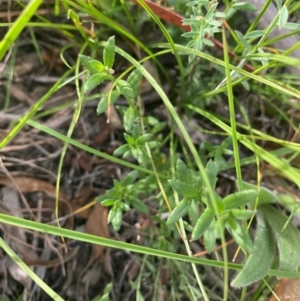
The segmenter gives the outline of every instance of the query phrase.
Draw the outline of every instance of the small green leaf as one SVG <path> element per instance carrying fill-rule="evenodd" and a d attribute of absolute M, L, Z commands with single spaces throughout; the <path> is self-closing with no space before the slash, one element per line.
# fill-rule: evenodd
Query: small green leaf
<path fill-rule="evenodd" d="M 192 225 L 194 226 L 198 220 L 200 215 L 199 208 L 199 202 L 197 198 L 193 198 L 191 205 L 188 212 L 189 217 Z"/>
<path fill-rule="evenodd" d="M 173 179 L 168 181 L 169 183 L 175 191 L 179 193 L 179 194 L 184 196 L 185 198 L 190 197 L 196 197 L 198 196 L 198 192 L 191 186 L 183 182 Z"/>
<path fill-rule="evenodd" d="M 145 134 L 140 136 L 136 141 L 137 144 L 141 144 L 140 145 L 150 141 L 152 139 L 152 135 L 151 133 L 147 133 Z"/>
<path fill-rule="evenodd" d="M 134 93 L 132 88 L 128 82 L 124 80 L 119 80 L 116 85 L 116 87 L 120 94 L 124 95 L 124 96 L 128 101 L 131 105 L 133 105 Z"/>
<path fill-rule="evenodd" d="M 242 33 L 236 30 L 234 31 L 238 38 L 241 43 L 245 49 L 250 49 L 250 45 L 249 44 Z"/>
<path fill-rule="evenodd" d="M 208 178 L 211 185 L 212 190 L 215 190 L 217 180 L 217 176 L 218 170 L 217 165 L 211 160 L 209 160 L 205 168 L 206 173 Z"/>
<path fill-rule="evenodd" d="M 116 214 L 117 210 L 114 208 L 115 206 L 112 208 L 111 208 L 109 212 L 108 217 L 107 223 L 111 223 L 114 218 Z"/>
<path fill-rule="evenodd" d="M 134 170 L 129 173 L 122 179 L 121 183 L 123 187 L 130 185 L 132 185 L 135 181 L 137 178 L 139 174 L 140 173 L 136 170 Z"/>
<path fill-rule="evenodd" d="M 133 106 L 129 106 L 125 112 L 123 119 L 124 128 L 126 132 L 130 132 L 135 121 L 136 117 L 136 110 Z"/>
<path fill-rule="evenodd" d="M 99 73 L 99 70 L 97 68 L 93 67 L 92 62 L 97 62 L 97 61 L 90 57 L 83 55 L 79 55 L 79 58 L 82 63 L 86 68 L 89 71 L 93 74 Z"/>
<path fill-rule="evenodd" d="M 232 8 L 234 8 L 238 10 L 249 11 L 254 12 L 258 11 L 257 10 L 256 6 L 250 3 L 244 2 L 237 2 L 239 3 L 234 3 L 232 6 Z"/>
<path fill-rule="evenodd" d="M 191 204 L 192 200 L 191 198 L 184 198 L 173 210 L 168 218 L 167 223 L 167 225 L 171 225 L 175 223 L 176 222 L 187 213 Z"/>
<path fill-rule="evenodd" d="M 123 187 L 120 181 L 116 179 L 113 179 L 113 182 L 114 188 L 120 191 L 122 191 Z"/>
<path fill-rule="evenodd" d="M 167 124 L 166 122 L 161 122 L 159 123 L 153 127 L 152 131 L 151 129 L 152 134 L 155 134 L 160 132 L 166 128 Z"/>
<path fill-rule="evenodd" d="M 282 8 L 282 0 L 276 0 L 276 3 L 278 11 Z"/>
<path fill-rule="evenodd" d="M 106 199 L 102 201 L 101 202 L 102 206 L 108 207 L 114 205 L 114 203 L 117 201 L 114 199 Z"/>
<path fill-rule="evenodd" d="M 128 204 L 124 203 L 120 203 L 119 207 L 121 211 L 129 211 L 130 210 L 130 206 Z"/>
<path fill-rule="evenodd" d="M 259 206 L 265 204 L 271 203 L 278 202 L 278 200 L 276 194 L 270 190 L 264 187 L 260 187 L 259 193 L 258 196 L 258 204 Z M 245 182 L 243 182 L 243 185 L 244 189 L 249 189 L 258 191 L 257 189 L 257 185 L 255 185 Z M 254 200 L 254 201 L 249 204 L 254 208 L 256 200 Z"/>
<path fill-rule="evenodd" d="M 160 146 L 162 144 L 158 141 L 149 141 L 148 143 L 148 147 L 151 149 L 155 148 Z"/>
<path fill-rule="evenodd" d="M 140 147 L 133 147 L 132 149 L 131 147 L 131 151 L 133 156 L 136 160 L 138 160 L 139 163 L 142 164 L 145 158 L 143 151 Z"/>
<path fill-rule="evenodd" d="M 231 215 L 235 218 L 241 220 L 247 220 L 251 218 L 255 213 L 255 211 L 251 210 L 236 209 L 232 209 L 230 212 Z"/>
<path fill-rule="evenodd" d="M 111 292 L 113 285 L 112 287 L 112 283 L 108 283 L 110 284 L 107 284 L 101 297 L 98 297 L 100 296 L 94 298 L 94 299 L 91 300 L 93 301 L 110 301 L 109 294 Z"/>
<path fill-rule="evenodd" d="M 270 269 L 275 251 L 274 240 L 271 229 L 266 223 L 263 218 L 260 214 L 258 214 L 257 223 L 257 228 L 253 251 L 248 258 L 243 268 L 234 279 L 231 284 L 234 287 L 242 287 L 247 286 L 265 277 Z"/>
<path fill-rule="evenodd" d="M 97 108 L 97 113 L 98 115 L 104 113 L 108 108 L 108 106 L 109 94 L 106 94 L 100 101 Z M 120 95 L 120 93 L 116 91 L 111 92 L 110 105 L 112 105 L 116 102 Z"/>
<path fill-rule="evenodd" d="M 140 212 L 145 213 L 143 214 L 147 214 L 149 212 L 148 208 L 141 200 L 137 199 L 131 199 L 130 202 L 132 206 Z"/>
<path fill-rule="evenodd" d="M 250 252 L 253 248 L 253 243 L 249 234 L 249 233 L 245 227 L 241 226 L 241 224 L 235 219 L 237 218 L 230 217 L 230 213 L 228 219 L 227 217 L 227 222 L 226 227 L 229 232 L 232 236 L 236 242 L 245 252 Z"/>
<path fill-rule="evenodd" d="M 133 146 L 137 143 L 135 143 L 135 139 L 130 135 L 126 133 L 124 133 L 124 137 L 125 139 L 128 143 L 128 144 Z"/>
<path fill-rule="evenodd" d="M 284 26 L 284 28 L 294 31 L 300 31 L 300 24 L 289 22 L 287 22 Z"/>
<path fill-rule="evenodd" d="M 203 44 L 210 47 L 214 47 L 214 43 L 209 39 L 204 38 L 203 40 Z"/>
<path fill-rule="evenodd" d="M 196 224 L 192 233 L 191 240 L 193 241 L 199 239 L 205 232 L 211 224 L 214 219 L 215 215 L 213 209 L 208 207 L 207 207 L 198 220 Z"/>
<path fill-rule="evenodd" d="M 124 153 L 122 157 L 125 159 L 133 157 L 132 151 L 130 147 L 130 151 L 129 149 L 128 151 Z"/>
<path fill-rule="evenodd" d="M 123 213 L 121 209 L 116 209 L 115 212 L 114 216 L 111 222 L 114 230 L 117 231 L 119 231 L 121 227 L 122 221 L 122 219 Z"/>
<path fill-rule="evenodd" d="M 214 198 L 215 200 L 216 206 L 217 204 L 217 209 L 219 213 L 220 214 L 221 214 L 225 212 L 225 208 L 223 200 L 216 192 L 214 192 L 215 196 Z"/>
<path fill-rule="evenodd" d="M 287 193 L 280 194 L 280 193 L 276 195 L 277 199 L 278 199 L 278 203 L 282 205 L 290 211 L 294 215 L 299 218 L 300 218 L 300 205 L 297 199 L 297 197 L 296 195 L 292 195 L 287 192 Z"/>
<path fill-rule="evenodd" d="M 244 190 L 229 195 L 223 199 L 225 210 L 229 210 L 237 208 L 242 206 L 250 202 L 254 202 L 258 195 L 258 194 L 256 190 Z"/>
<path fill-rule="evenodd" d="M 268 64 L 269 60 L 268 58 L 262 56 L 262 57 L 259 58 L 262 64 L 264 65 Z M 265 53 L 262 48 L 259 48 L 257 49 L 258 53 L 264 54 Z"/>
<path fill-rule="evenodd" d="M 136 301 L 145 301 L 144 297 L 140 290 L 137 290 L 137 295 L 136 293 L 137 298 L 136 296 Z"/>
<path fill-rule="evenodd" d="M 109 76 L 103 73 L 95 73 L 97 74 L 93 74 L 85 83 L 84 88 L 84 92 L 86 92 L 93 89 L 97 86 L 101 84 L 104 80 L 110 80 Z"/>
<path fill-rule="evenodd" d="M 229 20 L 237 11 L 238 10 L 230 7 L 226 12 L 226 16 L 225 14 L 226 18 L 226 20 Z"/>
<path fill-rule="evenodd" d="M 245 38 L 248 39 L 253 39 L 258 38 L 264 35 L 265 32 L 262 30 L 256 30 L 252 31 L 245 35 Z"/>
<path fill-rule="evenodd" d="M 110 283 L 106 285 L 104 289 L 103 293 L 106 294 L 110 293 L 113 287 L 113 285 L 114 284 Z"/>
<path fill-rule="evenodd" d="M 214 220 L 212 222 L 204 233 L 203 235 L 204 243 L 206 250 L 209 254 L 215 249 L 215 245 L 217 237 L 216 236 L 216 224 Z"/>
<path fill-rule="evenodd" d="M 103 61 L 105 66 L 109 68 L 112 68 L 114 62 L 115 54 L 115 36 L 111 36 L 107 41 L 104 48 L 103 55 Z"/>
<path fill-rule="evenodd" d="M 80 24 L 80 20 L 77 14 L 72 9 L 68 9 L 67 16 L 68 20 L 69 19 L 71 18 L 76 25 L 79 24 Z"/>
<path fill-rule="evenodd" d="M 127 144 L 123 144 L 125 145 L 122 145 L 115 150 L 113 154 L 115 156 L 120 156 L 129 151 L 130 150 L 130 146 Z"/>
<path fill-rule="evenodd" d="M 127 79 L 127 81 L 133 90 L 134 92 L 134 96 L 136 96 L 138 92 L 139 88 L 140 80 L 141 80 L 143 76 L 141 72 L 137 69 L 136 69 L 132 72 L 131 72 Z"/>
<path fill-rule="evenodd" d="M 152 116 L 146 116 L 145 118 L 144 116 L 145 123 L 146 121 L 149 125 L 154 126 L 160 123 L 158 119 Z"/>
<path fill-rule="evenodd" d="M 182 182 L 186 183 L 190 183 L 190 174 L 188 169 L 185 163 L 180 159 L 178 159 L 176 163 L 176 170 L 178 179 Z"/>
<path fill-rule="evenodd" d="M 193 231 L 193 227 L 189 224 L 191 223 L 186 222 L 188 221 L 183 220 L 183 224 L 186 231 L 191 232 Z M 190 211 L 190 208 L 189 209 Z"/>
<path fill-rule="evenodd" d="M 279 12 L 279 16 L 278 25 L 280 30 L 284 27 L 288 20 L 289 12 L 286 6 L 283 6 L 281 10 Z"/>
<path fill-rule="evenodd" d="M 288 218 L 283 215 L 270 205 L 259 206 L 259 210 L 263 213 L 264 217 L 274 232 L 279 253 L 280 269 L 288 271 L 292 271 L 298 268 L 300 264 L 300 233 L 298 229 L 290 222 L 288 222 Z"/>
<path fill-rule="evenodd" d="M 114 182 L 114 187 L 111 189 L 105 192 L 107 193 L 103 195 L 105 195 L 107 197 L 104 199 L 108 198 L 118 200 L 120 196 L 120 191 L 118 190 L 116 185 L 115 184 Z M 113 205 L 116 205 L 117 203 L 119 201 L 116 201 L 116 204 Z"/>
<path fill-rule="evenodd" d="M 105 70 L 105 66 L 99 61 L 95 60 L 91 60 L 93 61 L 90 61 L 90 65 L 96 70 L 99 72 L 103 72 Z"/>

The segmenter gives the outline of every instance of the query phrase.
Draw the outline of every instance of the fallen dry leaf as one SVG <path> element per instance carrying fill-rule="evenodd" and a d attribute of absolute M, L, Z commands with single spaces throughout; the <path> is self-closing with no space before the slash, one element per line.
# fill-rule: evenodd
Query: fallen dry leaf
<path fill-rule="evenodd" d="M 282 301 L 299 301 L 300 299 L 300 278 L 290 279 L 292 278 L 281 278 L 275 287 L 274 291 L 278 298 Z M 278 299 L 277 300 L 273 294 L 268 301 L 277 301 Z"/>
<path fill-rule="evenodd" d="M 85 228 L 87 233 L 101 237 L 108 238 L 110 237 L 109 232 L 108 225 L 107 223 L 108 211 L 107 207 L 103 207 L 100 203 L 96 203 L 94 207 L 91 211 L 88 219 L 85 225 Z M 92 258 L 91 258 L 94 262 L 94 260 L 103 258 L 103 255 L 105 248 L 104 246 L 98 245 L 93 244 Z"/>

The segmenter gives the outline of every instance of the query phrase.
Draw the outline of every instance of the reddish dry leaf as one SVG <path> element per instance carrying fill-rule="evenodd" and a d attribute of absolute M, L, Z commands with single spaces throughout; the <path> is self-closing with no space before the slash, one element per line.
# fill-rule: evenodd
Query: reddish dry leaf
<path fill-rule="evenodd" d="M 293 279 L 287 278 L 282 278 L 277 284 L 275 287 L 274 291 L 278 298 L 282 301 L 299 301 L 300 299 L 300 278 Z M 269 300 L 270 301 L 274 301 L 278 300 L 272 295 Z"/>
<path fill-rule="evenodd" d="M 107 223 L 108 211 L 107 207 L 103 207 L 102 205 L 97 203 L 94 207 L 90 213 L 89 217 L 85 225 L 85 228 L 87 233 L 101 237 L 108 238 L 110 237 Z M 104 246 L 94 244 L 93 247 L 92 259 L 94 260 L 98 259 L 102 259 L 105 248 Z"/>
<path fill-rule="evenodd" d="M 148 4 L 147 5 L 155 14 L 157 16 L 163 20 L 167 21 L 167 22 L 185 30 L 186 31 L 190 31 L 190 26 L 182 24 L 183 17 L 180 15 L 176 13 L 169 8 L 163 7 L 158 4 L 155 3 L 147 0 L 144 1 Z M 134 2 L 139 5 L 141 4 L 136 0 L 131 0 Z"/>

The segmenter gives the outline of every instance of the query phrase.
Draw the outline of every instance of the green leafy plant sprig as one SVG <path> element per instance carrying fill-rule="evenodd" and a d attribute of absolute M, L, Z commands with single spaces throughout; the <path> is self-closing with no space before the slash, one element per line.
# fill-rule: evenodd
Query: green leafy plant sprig
<path fill-rule="evenodd" d="M 192 232 L 191 240 L 196 240 L 203 236 L 206 247 L 208 252 L 212 252 L 215 247 L 215 242 L 219 227 L 218 223 L 220 223 L 223 229 L 227 229 L 235 239 L 245 252 L 252 250 L 253 245 L 249 234 L 238 222 L 238 220 L 246 220 L 251 218 L 254 214 L 254 210 L 240 209 L 246 204 L 255 200 L 257 196 L 257 191 L 253 189 L 249 189 L 239 192 L 231 194 L 222 199 L 216 192 L 215 195 L 215 204 L 212 204 L 206 194 L 206 190 L 199 174 L 189 169 L 182 160 L 178 159 L 176 166 L 177 174 L 177 179 L 169 180 L 169 183 L 175 191 L 183 197 L 179 204 L 174 208 L 167 221 L 167 225 L 172 225 L 187 214 L 190 216 L 190 220 L 195 222 Z M 206 171 L 213 189 L 216 187 L 218 169 L 217 165 L 211 159 L 206 166 Z M 218 212 L 219 219 L 216 219 L 216 215 L 215 208 Z M 199 206 L 202 212 L 200 215 Z"/>
<path fill-rule="evenodd" d="M 146 205 L 138 198 L 141 192 L 139 189 L 135 189 L 135 185 L 134 183 L 138 176 L 138 171 L 132 171 L 120 181 L 114 179 L 114 187 L 106 192 L 105 194 L 98 197 L 96 201 L 100 202 L 104 206 L 111 207 L 108 217 L 108 223 L 112 223 L 114 230 L 118 231 L 121 227 L 123 211 L 128 211 L 132 207 L 136 208 L 139 212 L 147 213 L 148 209 Z"/>
<path fill-rule="evenodd" d="M 230 194 L 223 198 L 215 192 L 215 197 L 214 204 L 210 203 L 206 195 L 205 187 L 198 173 L 188 168 L 182 160 L 178 159 L 176 164 L 177 178 L 168 181 L 171 186 L 182 198 L 178 205 L 174 208 L 167 221 L 167 225 L 172 225 L 180 219 L 187 215 L 192 226 L 191 231 L 191 240 L 196 240 L 203 236 L 204 243 L 208 252 L 212 252 L 215 247 L 216 240 L 218 237 L 219 224 L 223 230 L 227 230 L 239 245 L 247 256 L 246 262 L 242 270 L 239 272 L 230 284 L 235 287 L 243 287 L 260 280 L 266 276 L 271 268 L 276 254 L 275 243 L 277 246 L 279 261 L 279 268 L 286 271 L 294 271 L 300 264 L 300 234 L 298 229 L 294 225 L 289 222 L 289 219 L 272 207 L 269 203 L 278 202 L 275 194 L 266 189 L 262 189 L 258 192 L 257 187 L 244 182 L 244 190 Z M 212 187 L 215 188 L 217 179 L 218 167 L 216 163 L 210 160 L 206 166 L 206 171 L 211 183 Z M 256 235 L 253 243 L 251 237 L 248 231 L 240 221 L 246 221 L 252 218 L 256 214 L 257 220 Z"/>
<path fill-rule="evenodd" d="M 191 31 L 183 34 L 184 37 L 189 38 L 190 41 L 188 42 L 187 47 L 194 49 L 198 51 L 201 51 L 205 45 L 209 46 L 214 47 L 213 43 L 208 37 L 212 36 L 216 33 L 220 32 L 222 23 L 220 19 L 226 16 L 222 13 L 216 11 L 218 3 L 217 1 L 199 0 L 191 1 L 186 5 L 191 6 L 192 12 L 191 17 L 183 20 L 183 24 L 191 26 Z M 190 62 L 196 56 L 190 56 Z M 202 13 L 206 10 L 206 14 Z"/>
<path fill-rule="evenodd" d="M 243 190 L 229 195 L 222 198 L 215 190 L 213 202 L 208 196 L 207 190 L 199 173 L 187 167 L 183 161 L 179 159 L 176 164 L 176 177 L 169 180 L 170 187 L 182 197 L 179 203 L 175 205 L 166 223 L 171 229 L 174 224 L 187 215 L 190 219 L 184 223 L 187 229 L 191 231 L 191 239 L 196 240 L 202 237 L 208 252 L 213 252 L 221 228 L 223 232 L 227 230 L 248 256 L 244 267 L 230 284 L 235 287 L 242 287 L 266 277 L 276 255 L 275 243 L 278 249 L 280 269 L 291 271 L 298 267 L 300 262 L 300 244 L 295 247 L 295 255 L 290 242 L 300 241 L 300 235 L 297 229 L 289 223 L 287 218 L 279 213 L 264 201 L 267 195 L 268 202 L 275 199 L 267 193 L 263 194 L 255 187 L 244 185 Z M 138 89 L 138 84 L 142 75 L 135 69 L 126 80 L 114 78 L 112 69 L 114 57 L 110 52 L 114 52 L 114 38 L 110 38 L 106 44 L 102 63 L 81 55 L 82 62 L 92 74 L 85 84 L 85 91 L 91 89 L 106 80 L 112 80 L 116 89 L 107 93 L 100 101 L 97 112 L 102 113 L 107 109 L 109 104 L 113 104 L 122 93 L 128 101 L 129 105 L 123 113 L 125 144 L 121 146 L 115 151 L 115 155 L 121 155 L 125 158 L 133 157 L 141 164 L 148 165 L 149 161 L 145 149 L 146 144 L 151 148 L 159 149 L 159 140 L 154 139 L 154 135 L 158 133 L 165 125 L 152 117 L 143 117 L 134 102 Z M 120 229 L 124 212 L 133 207 L 142 212 L 147 213 L 147 207 L 141 199 L 144 178 L 138 179 L 139 175 L 136 171 L 132 171 L 120 181 L 114 180 L 114 187 L 96 199 L 105 206 L 111 207 L 108 219 L 116 231 Z M 212 189 L 216 190 L 217 176 L 219 169 L 224 162 L 222 155 L 225 146 L 219 148 L 223 151 L 216 150 L 216 155 L 214 161 L 210 160 L 206 165 L 205 171 Z M 257 231 L 253 242 L 249 233 L 242 222 L 250 219 L 257 211 Z M 155 191 L 156 187 L 152 184 L 151 191 Z M 254 205 L 258 197 L 258 206 Z M 151 184 L 155 183 L 154 177 Z M 262 250 L 266 250 L 263 254 Z"/>
<path fill-rule="evenodd" d="M 116 90 L 112 89 L 103 96 L 99 102 L 97 109 L 98 115 L 108 110 L 109 106 L 114 104 L 121 95 L 127 99 L 129 106 L 121 109 L 123 115 L 124 137 L 126 142 L 114 151 L 114 156 L 123 156 L 123 158 L 133 158 L 137 160 L 140 165 L 149 166 L 149 158 L 146 151 L 146 144 L 149 149 L 158 149 L 161 144 L 162 136 L 157 134 L 166 126 L 166 122 L 160 122 L 155 118 L 151 116 L 142 116 L 135 102 L 135 98 L 139 90 L 139 83 L 143 75 L 137 70 L 132 71 L 126 80 L 120 79 L 116 79 L 113 75 L 114 73 L 113 66 L 115 54 L 115 40 L 114 36 L 108 39 L 104 47 L 103 56 L 103 63 L 85 55 L 80 55 L 80 60 L 90 73 L 89 77 L 85 83 L 84 90 L 86 92 L 93 89 L 105 81 L 112 81 Z M 146 213 L 148 209 L 138 196 L 145 192 L 143 186 L 146 178 L 138 179 L 138 171 L 132 171 L 120 181 L 115 179 L 113 182 L 114 187 L 96 199 L 103 205 L 111 208 L 108 218 L 108 223 L 112 223 L 113 228 L 117 231 L 121 228 L 123 213 L 133 207 L 141 212 Z M 157 157 L 161 158 L 159 152 Z"/>

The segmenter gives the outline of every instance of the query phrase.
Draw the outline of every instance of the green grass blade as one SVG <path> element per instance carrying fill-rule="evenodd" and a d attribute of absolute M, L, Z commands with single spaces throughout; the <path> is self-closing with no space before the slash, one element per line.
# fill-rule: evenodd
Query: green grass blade
<path fill-rule="evenodd" d="M 7 51 L 18 37 L 19 35 L 30 19 L 35 13 L 38 8 L 43 1 L 44 0 L 33 0 L 29 2 L 29 3 L 18 18 L 13 24 L 3 39 L 0 43 L 0 60 L 2 60 L 4 56 Z"/>
<path fill-rule="evenodd" d="M 6 137 L 1 141 L 0 146 L 0 150 L 14 138 L 23 127 L 29 119 L 33 117 L 35 114 L 43 105 L 54 92 L 59 89 L 60 86 L 63 85 L 63 81 L 72 71 L 73 73 L 73 69 L 69 69 L 52 87 L 38 102 L 34 104 L 28 113 L 23 117 L 21 119 L 18 124 L 14 127 Z"/>
<path fill-rule="evenodd" d="M 232 82 L 232 86 L 234 86 L 246 79 L 250 78 L 256 81 L 266 85 L 275 89 L 282 94 L 285 94 L 300 99 L 300 91 L 290 86 L 278 81 L 270 80 L 265 77 L 261 75 L 255 74 L 264 70 L 264 68 L 259 69 L 252 73 L 246 71 L 233 65 L 229 64 L 229 69 L 235 71 L 244 76 L 237 80 Z M 199 57 L 209 61 L 220 66 L 225 67 L 225 62 L 210 55 L 206 53 L 197 51 L 175 43 L 177 50 L 187 55 L 192 54 Z M 213 95 L 219 93 L 226 91 L 228 87 L 222 87 L 218 89 L 204 95 L 205 96 Z M 160 46 L 166 48 L 170 48 L 169 44 L 161 43 Z"/>
<path fill-rule="evenodd" d="M 114 163 L 122 165 L 132 169 L 134 169 L 147 174 L 154 174 L 154 172 L 153 171 L 142 167 L 138 165 L 133 164 L 118 158 L 114 157 L 90 147 L 66 136 L 52 129 L 45 126 L 44 125 L 32 120 L 27 120 L 27 124 L 40 130 L 64 142 L 66 142 L 79 148 L 87 152 L 95 155 Z M 167 179 L 166 178 L 166 177 L 162 175 L 159 177 Z"/>
<path fill-rule="evenodd" d="M 104 246 L 114 248 L 155 256 L 185 262 L 198 264 L 222 268 L 225 264 L 219 261 L 207 259 L 198 258 L 160 250 L 141 246 L 105 238 L 67 229 L 60 228 L 53 226 L 23 219 L 8 215 L 0 214 L 0 222 L 12 225 L 58 236 L 61 236 L 80 241 Z M 300 272 L 290 272 L 270 269 L 268 273 L 269 276 L 285 277 L 296 278 L 300 276 Z M 235 270 L 239 270 L 243 267 L 240 264 L 228 263 L 228 268 Z"/>
<path fill-rule="evenodd" d="M 225 67 L 225 71 L 227 83 L 226 85 L 227 89 L 228 100 L 229 108 L 230 120 L 231 130 L 231 134 L 233 146 L 235 166 L 237 182 L 238 190 L 241 191 L 243 190 L 242 179 L 239 150 L 237 136 L 235 108 L 233 93 L 233 89 L 231 79 L 231 74 L 229 64 L 229 60 L 228 47 L 226 38 L 225 27 L 223 26 L 222 30 L 222 34 L 224 49 L 223 48 Z"/>
<path fill-rule="evenodd" d="M 249 140 L 246 136 L 241 134 L 237 132 L 237 139 L 249 149 L 259 156 L 259 157 L 267 162 L 276 169 L 284 176 L 289 179 L 300 187 L 300 170 L 291 166 L 283 160 L 282 160 L 275 156 L 270 152 L 265 150 L 256 144 Z M 202 109 L 188 104 L 186 107 L 200 114 L 221 128 L 230 135 L 232 134 L 231 128 L 226 124 L 213 115 Z"/>

